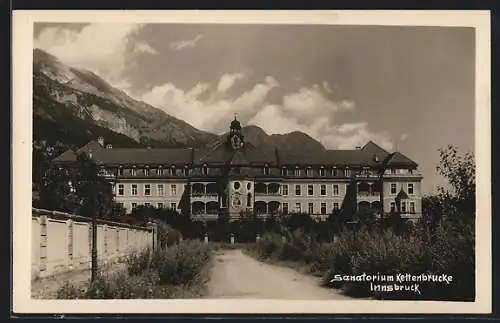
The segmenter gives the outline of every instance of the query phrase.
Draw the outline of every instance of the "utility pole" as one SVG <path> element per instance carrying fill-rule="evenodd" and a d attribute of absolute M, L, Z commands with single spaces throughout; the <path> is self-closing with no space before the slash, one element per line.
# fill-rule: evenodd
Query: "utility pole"
<path fill-rule="evenodd" d="M 97 241 L 97 213 L 98 211 L 96 205 L 97 200 L 95 194 L 93 200 L 94 203 L 92 211 L 92 238 L 91 261 L 91 282 L 93 283 L 96 281 L 98 272 L 98 264 Z M 93 193 L 96 194 L 98 193 Z"/>

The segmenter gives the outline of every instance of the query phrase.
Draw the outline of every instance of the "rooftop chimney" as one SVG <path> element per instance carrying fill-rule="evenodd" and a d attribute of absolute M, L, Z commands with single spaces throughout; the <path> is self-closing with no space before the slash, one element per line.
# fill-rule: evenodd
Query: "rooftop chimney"
<path fill-rule="evenodd" d="M 360 150 L 361 148 L 361 146 L 356 146 L 356 150 Z"/>
<path fill-rule="evenodd" d="M 99 136 L 97 140 L 100 145 L 103 146 L 104 146 L 104 138 L 105 137 Z"/>

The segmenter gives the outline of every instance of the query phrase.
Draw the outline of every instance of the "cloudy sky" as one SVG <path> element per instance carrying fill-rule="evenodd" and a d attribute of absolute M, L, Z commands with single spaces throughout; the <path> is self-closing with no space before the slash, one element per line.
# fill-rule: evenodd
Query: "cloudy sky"
<path fill-rule="evenodd" d="M 474 150 L 474 77 L 475 63 L 474 30 L 469 28 L 435 27 L 288 25 L 130 24 L 37 24 L 35 28 L 35 46 L 49 52 L 70 65 L 91 70 L 135 98 L 143 100 L 203 130 L 220 133 L 227 130 L 229 120 L 237 113 L 242 123 L 258 125 L 268 133 L 283 133 L 300 130 L 317 139 L 328 148 L 352 148 L 372 140 L 390 151 L 398 150 L 418 162 L 424 175 L 424 191 L 429 192 L 444 181 L 435 171 L 439 158 L 438 148 L 454 143 L 462 152 Z"/>

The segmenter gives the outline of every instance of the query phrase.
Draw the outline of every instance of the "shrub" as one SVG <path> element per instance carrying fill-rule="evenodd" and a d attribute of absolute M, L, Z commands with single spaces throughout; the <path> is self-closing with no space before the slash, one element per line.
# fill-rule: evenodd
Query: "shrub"
<path fill-rule="evenodd" d="M 283 243 L 282 239 L 280 235 L 275 233 L 267 234 L 263 235 L 257 244 L 256 243 L 256 248 L 259 254 L 262 259 L 268 258 L 274 255 L 281 253 L 281 248 L 283 247 Z"/>
<path fill-rule="evenodd" d="M 175 285 L 181 285 L 190 284 L 198 278 L 203 267 L 210 258 L 210 250 L 206 245 L 196 241 L 190 241 L 170 248 L 165 251 L 162 259 L 161 263 L 156 262 L 160 284 Z"/>
<path fill-rule="evenodd" d="M 156 249 L 152 254 L 150 259 L 149 249 L 133 255 L 127 261 L 127 270 L 113 274 L 107 274 L 101 273 L 94 282 L 88 284 L 88 288 L 79 290 L 68 282 L 58 290 L 57 297 L 63 299 L 113 299 L 170 298 L 178 293 L 190 292 L 177 287 L 183 285 L 193 285 L 201 276 L 205 265 L 210 259 L 210 250 L 208 246 L 197 241 L 185 241 L 185 243 L 166 249 Z"/>
<path fill-rule="evenodd" d="M 142 273 L 149 267 L 151 255 L 151 250 L 148 248 L 140 252 L 135 252 L 130 255 L 126 258 L 127 270 L 130 275 L 138 275 Z"/>
<path fill-rule="evenodd" d="M 167 246 L 169 246 L 169 247 L 174 245 L 179 244 L 182 238 L 182 235 L 180 231 L 173 229 L 172 229 L 168 231 L 167 236 Z"/>

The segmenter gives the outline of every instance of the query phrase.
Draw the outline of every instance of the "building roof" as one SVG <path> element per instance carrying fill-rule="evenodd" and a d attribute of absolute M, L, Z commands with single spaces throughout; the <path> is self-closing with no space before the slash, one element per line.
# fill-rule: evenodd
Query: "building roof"
<path fill-rule="evenodd" d="M 256 147 L 251 143 L 245 143 L 243 147 L 235 151 L 228 144 L 226 140 L 221 140 L 213 146 L 205 149 L 195 150 L 193 163 L 196 164 L 212 163 L 219 164 L 223 164 L 227 163 L 233 165 L 265 164 L 266 163 L 273 165 L 277 164 L 276 155 L 271 151 L 263 150 Z"/>
<path fill-rule="evenodd" d="M 99 164 L 117 164 L 121 165 L 134 164 L 157 164 L 161 165 L 178 164 L 192 164 L 196 165 L 209 164 L 223 164 L 245 166 L 267 164 L 271 167 L 281 165 L 322 165 L 326 167 L 337 165 L 342 166 L 365 166 L 369 167 L 386 166 L 396 166 L 417 167 L 418 164 L 399 152 L 390 153 L 371 141 L 359 149 L 347 150 L 329 150 L 293 151 L 281 151 L 277 148 L 265 148 L 257 147 L 250 142 L 245 142 L 242 148 L 234 151 L 225 138 L 222 139 L 210 147 L 197 149 L 191 148 L 150 149 L 142 148 L 105 148 L 96 141 L 92 141 L 75 151 L 68 150 L 53 160 L 54 163 L 74 162 L 80 152 L 91 152 L 94 159 Z"/>
<path fill-rule="evenodd" d="M 399 152 L 394 152 L 387 157 L 385 163 L 388 166 L 411 166 L 416 167 L 417 163 L 410 159 L 406 156 Z"/>
<path fill-rule="evenodd" d="M 188 148 L 164 149 L 132 148 L 112 148 L 110 149 L 105 149 L 93 152 L 93 159 L 99 164 L 157 164 L 161 165 L 182 164 L 187 164 L 191 163 L 192 153 L 192 149 Z"/>

